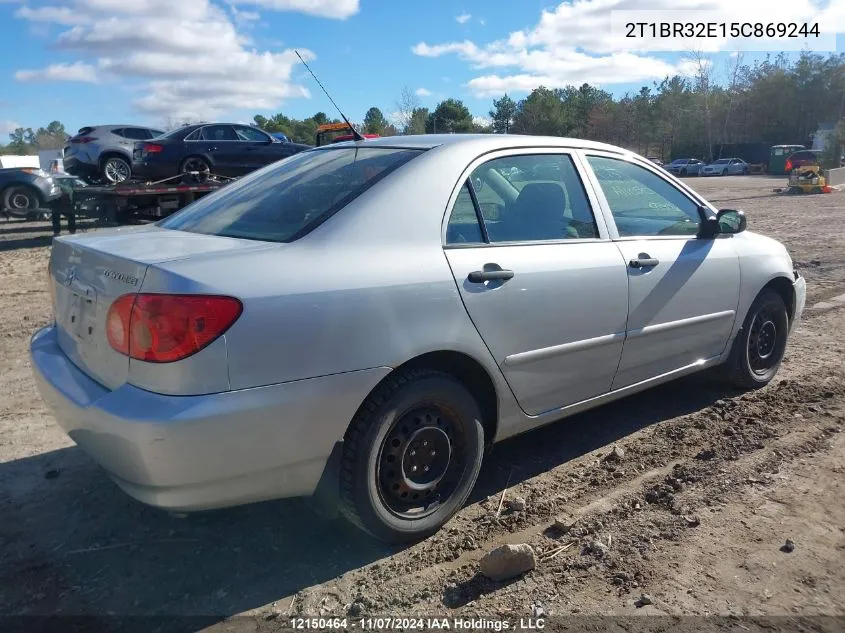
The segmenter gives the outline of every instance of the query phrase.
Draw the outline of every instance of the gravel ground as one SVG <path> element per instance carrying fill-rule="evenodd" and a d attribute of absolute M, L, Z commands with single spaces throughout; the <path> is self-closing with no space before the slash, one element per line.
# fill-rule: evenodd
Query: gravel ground
<path fill-rule="evenodd" d="M 139 616 L 140 630 L 274 630 L 289 625 L 289 616 L 364 616 L 516 618 L 635 614 L 811 617 L 814 630 L 842 631 L 845 626 L 845 434 L 841 433 L 845 416 L 845 301 L 827 301 L 845 293 L 845 194 L 781 197 L 771 192 L 782 180 L 751 176 L 688 181 L 718 206 L 745 209 L 751 229 L 784 241 L 808 282 L 808 309 L 792 338 L 782 370 L 771 386 L 753 393 L 730 391 L 709 375 L 689 377 L 499 444 L 487 459 L 470 502 L 438 535 L 408 548 L 387 548 L 340 522 L 316 518 L 300 500 L 286 500 L 177 518 L 128 499 L 56 426 L 35 392 L 27 352 L 29 335 L 48 320 L 49 306 L 45 272 L 50 240 L 47 223 L 0 223 L 0 504 L 0 616 L 27 616 L 6 622 L 30 631 L 45 623 L 32 617 L 49 614 Z M 477 574 L 481 556 L 505 543 L 528 543 L 536 552 L 536 569 L 512 581 L 494 583 Z M 524 509 L 497 511 L 504 489 L 505 501 L 524 500 Z M 245 612 L 259 618 L 230 619 Z"/>

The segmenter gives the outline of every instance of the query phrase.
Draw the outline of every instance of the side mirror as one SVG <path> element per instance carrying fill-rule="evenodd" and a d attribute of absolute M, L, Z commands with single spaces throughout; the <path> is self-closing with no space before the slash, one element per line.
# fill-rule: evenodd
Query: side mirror
<path fill-rule="evenodd" d="M 742 232 L 746 230 L 747 221 L 744 212 L 740 210 L 724 209 L 718 212 L 716 219 L 718 223 L 719 233 L 728 234 L 734 234 Z"/>

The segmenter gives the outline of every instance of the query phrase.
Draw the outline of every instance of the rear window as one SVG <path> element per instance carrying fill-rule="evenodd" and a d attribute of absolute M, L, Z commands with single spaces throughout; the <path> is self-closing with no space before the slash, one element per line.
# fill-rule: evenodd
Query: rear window
<path fill-rule="evenodd" d="M 388 174 L 422 153 L 418 150 L 382 148 L 336 148 L 300 153 L 252 173 L 197 201 L 159 223 L 164 228 L 213 235 L 277 242 L 289 242 L 301 237 L 348 204 Z"/>

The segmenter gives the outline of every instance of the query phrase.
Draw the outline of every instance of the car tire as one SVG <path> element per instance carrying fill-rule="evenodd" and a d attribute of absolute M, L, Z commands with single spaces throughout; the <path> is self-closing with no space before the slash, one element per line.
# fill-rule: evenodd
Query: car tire
<path fill-rule="evenodd" d="M 726 176 L 728 175 L 728 171 L 726 169 L 721 172 L 721 176 Z"/>
<path fill-rule="evenodd" d="M 178 172 L 183 175 L 183 180 L 187 182 L 196 183 L 203 183 L 208 180 L 211 172 L 211 167 L 207 160 L 200 156 L 189 156 L 182 161 Z"/>
<path fill-rule="evenodd" d="M 681 169 L 679 173 L 679 176 L 684 177 L 686 177 L 688 172 L 687 171 L 686 169 Z"/>
<path fill-rule="evenodd" d="M 345 437 L 342 457 L 339 508 L 345 518 L 377 539 L 391 543 L 403 543 L 417 541 L 435 532 L 463 506 L 476 481 L 484 452 L 484 433 L 479 405 L 468 390 L 452 375 L 425 369 L 398 370 L 382 383 L 365 401 L 354 418 Z"/>
<path fill-rule="evenodd" d="M 742 173 L 742 175 L 748 175 L 749 173 L 749 169 L 748 167 L 744 167 Z"/>
<path fill-rule="evenodd" d="M 12 185 L 3 190 L 1 199 L 3 210 L 7 209 L 13 211 L 25 211 L 40 208 L 40 196 L 35 190 L 25 185 Z"/>
<path fill-rule="evenodd" d="M 131 165 L 126 158 L 119 156 L 109 156 L 103 159 L 99 175 L 105 183 L 111 185 L 123 183 L 131 179 L 132 174 Z"/>
<path fill-rule="evenodd" d="M 757 389 L 769 383 L 777 373 L 785 352 L 789 328 L 789 318 L 786 306 L 781 295 L 771 289 L 764 289 L 754 300 L 734 341 L 730 357 L 726 366 L 726 377 L 734 386 L 744 389 Z"/>

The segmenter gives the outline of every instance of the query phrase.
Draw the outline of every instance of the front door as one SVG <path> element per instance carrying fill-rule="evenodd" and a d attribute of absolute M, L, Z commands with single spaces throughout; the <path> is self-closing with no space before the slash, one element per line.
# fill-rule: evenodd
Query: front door
<path fill-rule="evenodd" d="M 230 177 L 239 176 L 244 173 L 242 150 L 245 143 L 239 139 L 232 125 L 209 125 L 202 128 L 202 141 L 198 143 L 199 154 L 205 154 L 213 163 L 211 169 L 212 173 Z"/>
<path fill-rule="evenodd" d="M 469 316 L 497 362 L 522 409 L 532 416 L 608 392 L 621 355 L 627 312 L 627 272 L 620 252 L 609 238 L 603 220 L 593 215 L 595 200 L 586 194 L 575 159 L 568 153 L 536 153 L 506 154 L 480 163 L 457 193 L 446 228 L 445 252 Z"/>
<path fill-rule="evenodd" d="M 736 317 L 740 283 L 739 261 L 728 234 L 711 239 L 697 239 L 700 225 L 699 203 L 655 171 L 631 161 L 609 156 L 587 155 L 587 162 L 591 167 L 615 226 L 616 244 L 627 266 L 629 293 L 628 320 L 622 358 L 612 388 L 617 389 L 719 356 L 724 351 Z"/>

